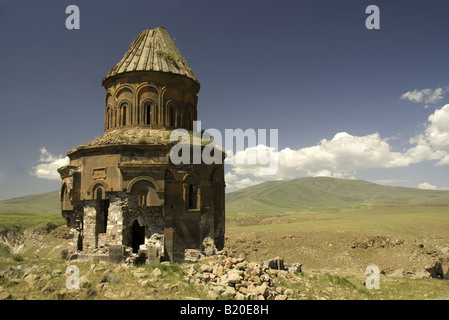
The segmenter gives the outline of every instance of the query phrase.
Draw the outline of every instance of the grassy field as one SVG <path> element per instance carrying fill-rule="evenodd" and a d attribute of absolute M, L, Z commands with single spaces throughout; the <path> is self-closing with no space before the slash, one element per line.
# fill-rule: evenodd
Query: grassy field
<path fill-rule="evenodd" d="M 415 235 L 427 229 L 428 232 L 442 232 L 449 236 L 449 205 L 370 205 L 357 210 L 350 210 L 350 209 L 335 211 L 331 210 L 327 211 L 306 211 L 272 214 L 240 213 L 227 213 L 228 222 L 227 226 L 232 228 L 237 227 L 242 231 L 265 231 L 271 229 L 275 223 L 276 230 L 281 233 L 292 232 L 297 231 L 301 232 L 310 231 L 333 231 L 337 230 L 354 231 L 371 231 L 375 230 L 392 231 L 406 234 Z"/>
<path fill-rule="evenodd" d="M 207 299 L 207 292 L 198 289 L 184 279 L 184 273 L 179 264 L 166 265 L 154 264 L 128 268 L 113 264 L 103 263 L 97 264 L 89 262 L 69 262 L 59 259 L 25 259 L 21 261 L 11 262 L 0 261 L 0 270 L 11 270 L 0 282 L 0 297 L 3 296 L 10 300 L 22 299 L 29 300 L 33 299 L 42 300 L 133 300 L 185 299 Z M 65 273 L 69 265 L 78 267 L 80 279 L 80 289 L 67 289 L 66 282 L 68 277 L 71 273 Z M 150 279 L 151 272 L 157 268 L 161 271 L 161 275 L 156 278 Z M 112 273 L 114 278 L 106 282 L 102 281 L 106 272 Z M 136 272 L 141 275 L 146 273 L 146 276 L 136 276 Z M 31 277 L 25 278 L 28 273 Z"/>
<path fill-rule="evenodd" d="M 443 205 L 389 205 L 387 206 L 367 206 L 359 210 L 341 210 L 337 212 L 304 212 L 272 214 L 231 213 L 227 215 L 227 228 L 228 244 L 237 250 L 244 252 L 254 260 L 262 260 L 282 255 L 288 263 L 298 262 L 303 263 L 306 268 L 363 270 L 371 263 L 375 263 L 385 270 L 405 269 L 418 270 L 433 262 L 433 251 L 443 254 L 449 253 L 449 206 Z M 372 241 L 385 242 L 384 247 L 359 248 L 358 244 Z"/>
<path fill-rule="evenodd" d="M 57 225 L 61 225 L 65 223 L 65 221 L 61 215 L 47 214 L 41 214 L 19 213 L 0 213 L 0 231 L 11 230 L 15 229 L 22 230 L 39 224 L 51 222 Z"/>
<path fill-rule="evenodd" d="M 235 254 L 244 253 L 248 261 L 261 261 L 278 256 L 283 257 L 287 264 L 298 262 L 303 263 L 303 270 L 297 282 L 282 278 L 273 279 L 277 286 L 292 290 L 289 299 L 306 300 L 337 300 L 341 299 L 362 300 L 376 300 L 381 299 L 394 300 L 449 299 L 449 282 L 438 279 L 414 279 L 409 276 L 395 276 L 391 273 L 400 268 L 411 275 L 438 257 L 431 255 L 448 247 L 449 234 L 448 206 L 367 206 L 360 210 L 341 210 L 337 212 L 296 212 L 277 214 L 232 213 L 227 216 L 226 247 Z M 21 253 L 0 258 L 0 272 L 7 270 L 0 284 L 0 298 L 13 299 L 81 299 L 86 300 L 109 299 L 209 299 L 205 290 L 186 281 L 185 274 L 179 264 L 169 265 L 150 265 L 124 268 L 113 264 L 93 264 L 89 262 L 67 262 L 56 257 L 68 241 L 53 234 L 57 229 L 41 238 L 31 237 Z M 85 275 L 89 281 L 79 290 L 67 290 L 65 286 L 67 266 L 74 264 L 79 267 L 81 276 Z M 377 264 L 381 270 L 379 289 L 370 290 L 363 284 L 367 277 L 363 271 L 370 264 Z M 366 239 L 401 239 L 401 244 L 376 248 L 360 248 L 354 245 Z M 145 281 L 135 276 L 136 272 L 150 273 L 156 268 L 161 269 L 162 274 L 157 280 Z M 117 282 L 103 283 L 102 278 L 109 269 L 118 277 Z M 26 274 L 33 275 L 25 279 Z"/>
<path fill-rule="evenodd" d="M 387 187 L 360 181 L 323 178 L 314 178 L 262 184 L 227 195 L 226 234 L 226 248 L 235 254 L 244 254 L 248 261 L 261 262 L 277 256 L 284 258 L 286 264 L 298 262 L 304 266 L 298 282 L 290 282 L 284 279 L 276 279 L 279 285 L 293 290 L 290 298 L 315 300 L 326 299 L 449 299 L 449 282 L 445 280 L 420 278 L 420 274 L 442 257 L 449 257 L 449 192 Z M 55 231 L 49 233 L 32 232 L 22 239 L 24 246 L 15 254 L 0 244 L 0 270 L 10 270 L 0 285 L 0 298 L 21 299 L 207 299 L 207 293 L 187 282 L 183 270 L 177 265 L 161 266 L 162 278 L 143 285 L 132 273 L 141 270 L 135 267 L 118 270 L 116 265 L 79 263 L 81 274 L 87 275 L 91 283 L 76 293 L 64 290 L 66 262 L 58 258 L 61 250 L 67 246 L 67 240 Z M 16 229 L 44 228 L 48 222 L 58 225 L 65 224 L 60 214 L 57 192 L 0 201 L 0 232 Z M 374 264 L 381 270 L 379 290 L 368 290 L 364 284 L 366 266 Z M 101 281 L 104 271 L 110 269 L 119 276 L 119 281 L 105 286 Z M 23 279 L 26 270 L 33 270 L 38 280 L 33 288 Z M 143 266 L 144 272 L 151 273 L 158 265 Z M 45 289 L 50 282 L 53 289 Z"/>
<path fill-rule="evenodd" d="M 75 262 L 70 262 L 59 259 L 39 259 L 25 258 L 19 261 L 0 260 L 0 273 L 4 274 L 0 279 L 0 299 L 15 300 L 159 300 L 171 299 L 170 300 L 210 299 L 206 290 L 186 280 L 186 274 L 181 264 L 164 265 L 153 264 L 136 267 L 125 267 L 107 263 Z M 309 270 L 298 274 L 295 282 L 283 277 L 271 277 L 275 287 L 282 287 L 284 291 L 290 288 L 289 299 L 302 300 L 397 300 L 449 299 L 449 287 L 446 281 L 435 279 L 415 279 L 390 277 L 380 274 L 380 289 L 368 289 L 364 284 L 367 275 L 342 274 L 337 272 L 329 272 L 317 273 Z M 69 289 L 65 286 L 69 275 L 66 271 L 68 266 L 77 266 L 79 270 L 80 282 L 80 289 Z M 154 278 L 150 275 L 157 267 L 161 272 L 160 276 Z M 113 278 L 105 282 L 104 278 L 106 273 L 113 273 Z"/>

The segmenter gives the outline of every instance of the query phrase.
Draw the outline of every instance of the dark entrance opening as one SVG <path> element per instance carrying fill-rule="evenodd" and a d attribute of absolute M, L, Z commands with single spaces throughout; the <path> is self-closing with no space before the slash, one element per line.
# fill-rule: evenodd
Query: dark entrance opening
<path fill-rule="evenodd" d="M 189 194 L 188 209 L 198 209 L 198 203 L 197 199 L 198 189 L 196 185 L 190 184 L 189 185 Z"/>
<path fill-rule="evenodd" d="M 133 253 L 137 253 L 141 244 L 144 244 L 145 236 L 145 227 L 140 225 L 137 220 L 134 220 L 131 227 L 131 233 L 132 245 Z"/>
<path fill-rule="evenodd" d="M 77 250 L 82 251 L 83 247 L 83 240 L 81 234 L 78 234 L 77 249 Z"/>
<path fill-rule="evenodd" d="M 106 233 L 107 229 L 108 215 L 109 204 L 109 200 L 107 199 L 105 200 L 100 200 L 99 213 L 98 211 L 97 218 L 97 233 Z"/>

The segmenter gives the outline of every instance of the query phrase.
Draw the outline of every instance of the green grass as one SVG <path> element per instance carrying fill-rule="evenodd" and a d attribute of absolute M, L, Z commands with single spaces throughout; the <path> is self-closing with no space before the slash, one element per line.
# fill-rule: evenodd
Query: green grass
<path fill-rule="evenodd" d="M 410 279 L 406 277 L 396 278 L 388 276 L 388 272 L 395 270 L 400 262 L 407 268 L 436 248 L 446 247 L 449 236 L 449 193 L 405 188 L 384 187 L 363 181 L 344 180 L 327 178 L 312 178 L 278 182 L 269 182 L 226 195 L 226 245 L 237 252 L 246 254 L 249 261 L 267 260 L 276 256 L 284 257 L 286 263 L 302 262 L 304 272 L 300 275 L 301 281 L 291 282 L 281 278 L 276 279 L 276 284 L 293 290 L 293 299 L 449 299 L 449 286 L 447 281 L 436 279 Z M 22 266 L 2 280 L 3 291 L 11 292 L 11 299 L 143 299 L 182 299 L 191 298 L 208 299 L 207 293 L 187 282 L 180 264 L 164 265 L 152 264 L 139 268 L 149 274 L 157 267 L 162 271 L 162 277 L 143 286 L 133 274 L 138 268 L 120 268 L 116 265 L 106 264 L 93 265 L 89 262 L 79 262 L 80 274 L 87 276 L 92 286 L 84 288 L 75 294 L 64 292 L 66 275 L 52 276 L 52 270 L 64 270 L 70 263 L 54 257 L 50 259 L 45 253 L 62 242 L 55 238 L 49 247 L 40 251 L 37 259 L 31 244 L 24 251 L 14 255 L 0 244 L 0 256 L 9 258 L 0 260 L 0 271 L 13 266 Z M 59 225 L 65 224 L 60 212 L 60 203 L 56 192 L 0 201 L 0 231 L 44 225 L 49 222 Z M 364 238 L 375 238 L 380 236 L 395 237 L 406 240 L 401 246 L 378 249 L 351 248 L 352 241 Z M 379 290 L 368 290 L 364 284 L 364 268 L 371 263 L 378 265 L 382 271 Z M 26 267 L 36 266 L 40 266 L 36 272 L 40 279 L 31 289 L 26 282 L 14 280 L 23 278 Z M 105 290 L 101 284 L 103 273 L 107 268 L 118 274 L 119 282 L 109 284 Z M 47 293 L 41 291 L 49 281 L 54 281 L 55 290 Z M 424 244 L 424 250 L 418 247 L 419 242 Z M 314 273 L 315 268 L 320 269 L 320 273 Z"/>
<path fill-rule="evenodd" d="M 27 228 L 41 224 L 50 222 L 60 226 L 66 222 L 61 215 L 46 214 L 8 213 L 0 213 L 0 231 L 17 229 L 21 231 Z"/>
<path fill-rule="evenodd" d="M 0 257 L 10 257 L 11 255 L 10 251 L 5 246 L 0 244 Z"/>
<path fill-rule="evenodd" d="M 0 231 L 15 229 L 23 230 L 29 227 L 43 223 L 50 222 L 60 226 L 65 222 L 61 215 L 60 203 L 58 191 L 36 194 L 0 201 Z"/>
<path fill-rule="evenodd" d="M 227 221 L 229 226 L 238 227 L 240 231 L 250 232 L 251 231 L 267 231 L 275 228 L 277 232 L 326 231 L 340 230 L 353 231 L 360 231 L 379 230 L 400 232 L 406 234 L 417 234 L 417 232 L 425 228 L 432 232 L 437 231 L 449 233 L 449 206 L 443 205 L 432 206 L 428 205 L 377 205 L 363 208 L 359 210 L 349 209 L 345 210 L 341 210 L 336 214 L 334 210 L 313 212 L 307 210 L 293 213 L 279 213 L 275 214 L 263 213 L 233 213 L 227 214 Z M 276 223 L 264 224 L 260 222 L 270 218 L 276 219 Z"/>
<path fill-rule="evenodd" d="M 0 213 L 18 213 L 35 214 L 39 214 L 60 215 L 61 206 L 59 198 L 58 191 L 36 194 L 20 197 L 0 201 Z"/>
<path fill-rule="evenodd" d="M 364 270 L 368 265 L 373 263 L 390 273 L 398 269 L 423 271 L 426 265 L 431 265 L 435 258 L 431 252 L 442 254 L 448 249 L 449 229 L 449 205 L 374 205 L 358 210 L 342 210 L 338 212 L 303 212 L 269 214 L 233 213 L 226 216 L 227 245 L 237 252 L 245 254 L 251 261 L 263 261 L 278 256 L 283 257 L 286 263 L 302 262 L 304 270 L 319 269 Z M 391 239 L 403 241 L 401 245 L 388 245 L 381 248 L 373 248 L 365 249 L 357 247 L 359 243 L 374 239 L 384 240 Z M 419 244 L 424 245 L 421 250 Z"/>
<path fill-rule="evenodd" d="M 139 267 L 130 267 L 126 268 L 113 264 L 104 263 L 96 264 L 89 262 L 69 262 L 58 259 L 26 259 L 11 261 L 0 260 L 0 270 L 12 270 L 4 274 L 0 281 L 1 294 L 10 293 L 9 300 L 24 299 L 53 300 L 109 300 L 113 299 L 128 300 L 201 299 L 209 299 L 206 291 L 186 281 L 184 272 L 179 264 L 166 265 L 152 264 Z M 347 299 L 352 300 L 406 300 L 449 299 L 449 286 L 446 281 L 437 279 L 419 279 L 397 278 L 380 275 L 380 289 L 368 289 L 364 284 L 366 276 L 362 274 L 356 275 L 340 274 L 329 272 L 318 274 L 307 272 L 296 273 L 298 280 L 292 281 L 280 276 L 272 276 L 274 286 L 292 290 L 289 298 L 298 299 L 316 300 L 320 299 L 333 300 Z M 69 275 L 64 273 L 69 265 L 76 265 L 79 269 L 79 275 L 87 277 L 89 284 L 77 290 L 70 291 L 66 289 L 66 280 Z M 133 275 L 136 271 L 149 274 L 157 267 L 163 272 L 157 279 L 142 283 L 150 277 L 138 278 Z M 108 269 L 116 275 L 118 281 L 102 284 L 103 275 Z M 26 274 L 36 275 L 36 280 L 31 284 L 23 279 Z M 51 290 L 43 290 L 50 282 L 54 285 Z"/>
<path fill-rule="evenodd" d="M 332 274 L 328 273 L 322 274 L 315 274 L 303 273 L 303 276 L 310 279 L 311 288 L 307 291 L 305 287 L 300 287 L 298 292 L 303 292 L 308 299 L 313 300 L 320 298 L 324 298 L 328 300 L 350 299 L 351 300 L 413 300 L 436 299 L 449 299 L 449 286 L 445 281 L 437 279 L 422 279 L 394 278 L 386 277 L 381 275 L 379 282 L 379 289 L 368 289 L 364 284 L 365 276 L 344 275 Z M 302 296 L 296 296 L 297 299 Z"/>
<path fill-rule="evenodd" d="M 27 259 L 19 261 L 15 260 L 13 262 L 0 260 L 0 270 L 10 270 L 13 266 L 13 271 L 9 273 L 0 280 L 0 286 L 3 287 L 2 293 L 9 292 L 11 300 L 21 299 L 68 300 L 112 300 L 116 299 L 125 300 L 153 300 L 176 299 L 189 299 L 193 298 L 202 299 L 207 299 L 207 292 L 199 289 L 185 280 L 185 275 L 179 264 L 165 265 L 152 264 L 139 267 L 122 267 L 115 264 L 104 263 L 96 264 L 89 262 L 82 262 L 64 261 L 60 259 Z M 79 277 L 86 276 L 90 283 L 77 290 L 66 291 L 66 280 L 69 275 L 64 273 L 69 265 L 76 265 L 79 269 Z M 115 274 L 118 281 L 105 284 L 102 281 L 104 273 L 108 270 Z M 37 276 L 37 280 L 31 286 L 23 279 L 25 274 L 32 274 Z M 153 280 L 149 276 L 155 268 L 159 268 L 162 274 Z M 54 288 L 43 293 L 42 289 L 51 281 Z M 140 278 L 133 275 L 136 271 L 146 273 L 148 277 Z M 56 270 L 62 271 L 59 275 L 54 275 Z"/>

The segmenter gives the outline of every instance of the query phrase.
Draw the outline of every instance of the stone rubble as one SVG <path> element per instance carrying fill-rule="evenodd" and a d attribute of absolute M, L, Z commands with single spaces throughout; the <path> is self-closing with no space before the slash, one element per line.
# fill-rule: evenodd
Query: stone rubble
<path fill-rule="evenodd" d="M 216 299 L 220 298 L 242 300 L 287 300 L 294 292 L 278 285 L 280 277 L 287 278 L 291 281 L 299 281 L 300 279 L 296 272 L 301 271 L 301 265 L 297 264 L 293 265 L 289 268 L 284 267 L 283 259 L 277 257 L 261 264 L 254 262 L 249 262 L 243 257 L 228 257 L 224 251 L 219 251 L 215 254 L 210 256 L 204 256 L 198 251 L 190 250 L 186 255 L 190 261 L 194 261 L 198 264 L 192 264 L 186 263 L 181 266 L 186 274 L 186 280 L 207 291 L 208 295 L 211 299 Z"/>

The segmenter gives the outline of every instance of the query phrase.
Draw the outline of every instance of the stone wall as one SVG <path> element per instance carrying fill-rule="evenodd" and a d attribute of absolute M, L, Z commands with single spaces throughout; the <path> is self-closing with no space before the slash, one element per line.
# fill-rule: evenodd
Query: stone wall
<path fill-rule="evenodd" d="M 97 206 L 95 202 L 89 201 L 84 204 L 84 209 L 83 230 L 82 234 L 83 238 L 83 250 L 89 251 L 96 249 L 96 224 Z"/>
<path fill-rule="evenodd" d="M 108 212 L 107 235 L 108 235 L 107 240 L 107 245 L 122 245 L 123 241 L 123 208 L 127 198 L 123 199 L 122 197 L 111 195 L 110 198 L 110 202 Z"/>

